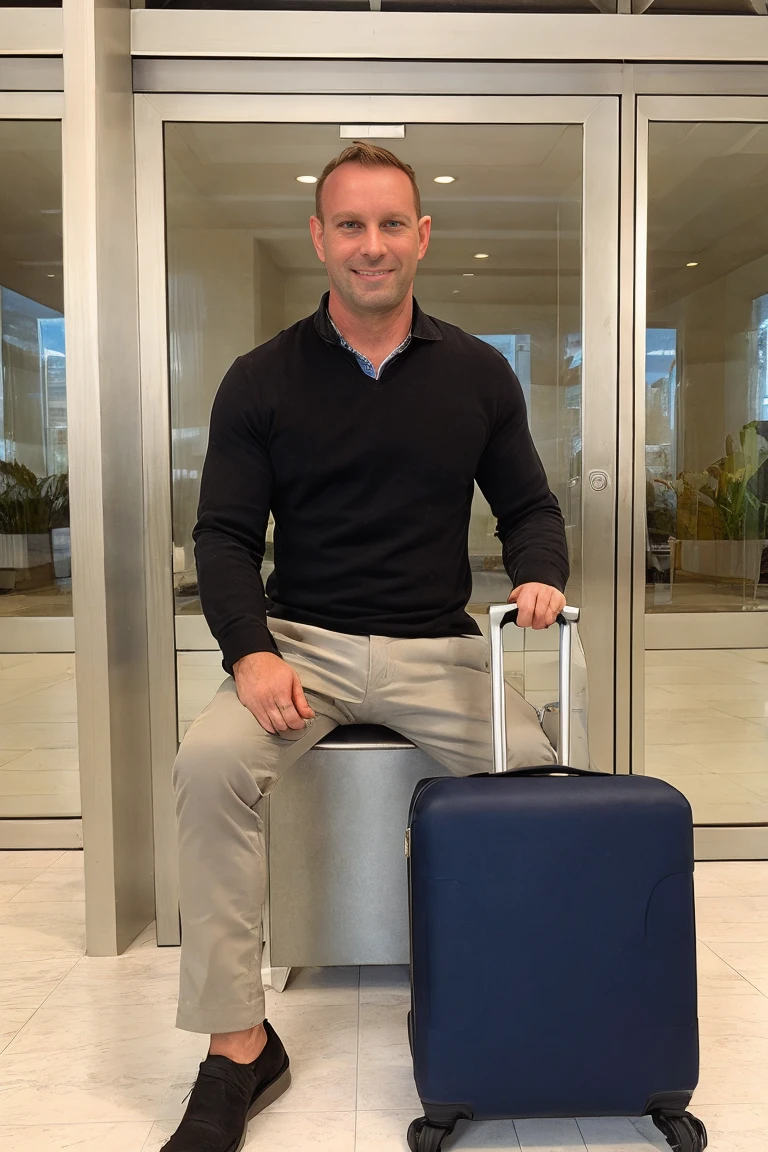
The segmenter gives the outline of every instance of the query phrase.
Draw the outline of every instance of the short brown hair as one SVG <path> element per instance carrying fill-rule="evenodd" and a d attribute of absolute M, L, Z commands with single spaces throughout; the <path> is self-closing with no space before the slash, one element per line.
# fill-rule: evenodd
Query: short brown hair
<path fill-rule="evenodd" d="M 421 205 L 420 194 L 413 168 L 401 160 L 390 151 L 382 147 L 356 140 L 326 165 L 316 185 L 315 194 L 316 215 L 322 220 L 321 196 L 325 181 L 332 172 L 343 164 L 353 162 L 367 168 L 382 167 L 394 167 L 404 172 L 408 177 L 412 186 L 417 217 L 421 219 Z"/>

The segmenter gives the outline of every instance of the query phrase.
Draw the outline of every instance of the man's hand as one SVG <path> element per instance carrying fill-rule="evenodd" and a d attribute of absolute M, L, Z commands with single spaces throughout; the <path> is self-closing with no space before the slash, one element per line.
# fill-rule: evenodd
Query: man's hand
<path fill-rule="evenodd" d="M 562 592 L 551 586 L 539 583 L 527 583 L 514 588 L 507 600 L 518 605 L 516 624 L 520 627 L 532 627 L 536 629 L 544 629 L 553 624 L 567 602 Z"/>
<path fill-rule="evenodd" d="M 248 654 L 233 665 L 233 672 L 239 700 L 253 715 L 265 731 L 274 734 L 291 729 L 304 729 L 306 720 L 313 718 L 315 714 L 307 702 L 298 676 L 291 666 L 271 651 Z"/>

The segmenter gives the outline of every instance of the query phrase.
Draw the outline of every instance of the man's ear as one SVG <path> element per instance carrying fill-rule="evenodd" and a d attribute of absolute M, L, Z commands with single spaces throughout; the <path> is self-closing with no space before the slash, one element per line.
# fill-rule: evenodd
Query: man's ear
<path fill-rule="evenodd" d="M 418 222 L 419 244 L 419 248 L 418 259 L 421 260 L 426 253 L 429 243 L 431 232 L 432 217 L 428 216 L 422 216 Z"/>
<path fill-rule="evenodd" d="M 309 224 L 310 232 L 313 244 L 317 255 L 321 262 L 325 263 L 325 259 L 323 235 L 324 230 L 322 221 L 318 217 L 313 215 L 310 219 Z"/>

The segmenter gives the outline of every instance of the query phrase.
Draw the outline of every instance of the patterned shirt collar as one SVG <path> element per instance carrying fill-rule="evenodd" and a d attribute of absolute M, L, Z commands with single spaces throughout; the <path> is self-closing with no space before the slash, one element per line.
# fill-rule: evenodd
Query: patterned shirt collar
<path fill-rule="evenodd" d="M 328 343 L 340 345 L 354 355 L 362 371 L 371 378 L 378 379 L 387 365 L 396 357 L 406 350 L 413 340 L 437 341 L 443 339 L 435 322 L 420 309 L 414 298 L 411 330 L 402 343 L 387 356 L 380 366 L 377 373 L 369 359 L 355 349 L 344 339 L 331 318 L 328 309 L 329 291 L 323 295 L 314 318 L 315 327 L 322 339 Z"/>

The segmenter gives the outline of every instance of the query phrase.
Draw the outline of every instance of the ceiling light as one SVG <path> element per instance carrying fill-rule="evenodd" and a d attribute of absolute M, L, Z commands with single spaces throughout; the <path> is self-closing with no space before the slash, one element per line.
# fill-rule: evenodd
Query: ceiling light
<path fill-rule="evenodd" d="M 685 266 L 691 268 L 696 267 L 698 266 L 698 262 L 690 262 Z"/>
<path fill-rule="evenodd" d="M 53 273 L 49 273 L 48 275 L 47 273 L 47 278 L 55 278 L 55 274 Z"/>
<path fill-rule="evenodd" d="M 315 184 L 318 182 L 318 178 L 316 176 L 308 175 L 301 175 L 296 177 L 297 182 L 308 184 Z"/>
<path fill-rule="evenodd" d="M 485 253 L 478 253 L 474 254 L 474 259 L 485 259 L 489 258 L 489 254 Z"/>
<path fill-rule="evenodd" d="M 475 275 L 472 273 L 465 273 L 464 272 L 463 277 L 472 277 Z"/>
<path fill-rule="evenodd" d="M 460 290 L 456 289 L 454 291 L 453 289 L 453 294 L 458 294 Z"/>
<path fill-rule="evenodd" d="M 438 176 L 434 178 L 434 182 L 440 184 L 449 184 L 455 182 L 456 178 L 452 176 Z"/>

